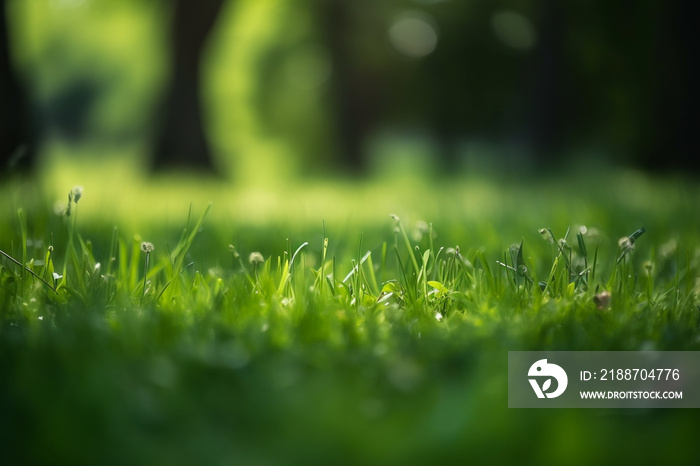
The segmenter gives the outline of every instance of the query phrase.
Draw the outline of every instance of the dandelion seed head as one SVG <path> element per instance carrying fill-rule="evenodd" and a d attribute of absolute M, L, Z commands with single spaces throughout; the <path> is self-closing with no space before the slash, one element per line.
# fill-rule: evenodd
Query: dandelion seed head
<path fill-rule="evenodd" d="M 620 249 L 625 250 L 630 250 L 634 248 L 634 245 L 630 238 L 626 236 L 624 236 L 618 240 L 618 245 Z"/>
<path fill-rule="evenodd" d="M 264 258 L 262 254 L 261 253 L 256 251 L 257 252 L 252 252 L 249 256 L 249 262 L 252 264 L 264 263 Z"/>
<path fill-rule="evenodd" d="M 78 202 L 81 198 L 83 194 L 83 187 L 79 185 L 72 187 L 71 193 L 73 198 L 73 201 L 77 204 Z M 69 197 L 70 199 L 70 194 Z"/>
<path fill-rule="evenodd" d="M 154 247 L 153 243 L 149 242 L 142 242 L 141 245 L 141 250 L 146 253 L 150 253 L 150 252 L 154 251 L 155 247 Z"/>

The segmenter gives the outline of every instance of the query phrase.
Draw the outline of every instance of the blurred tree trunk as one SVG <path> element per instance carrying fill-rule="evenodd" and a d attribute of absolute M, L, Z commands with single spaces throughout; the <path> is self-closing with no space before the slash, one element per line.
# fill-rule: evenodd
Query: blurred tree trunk
<path fill-rule="evenodd" d="M 7 173 L 14 169 L 30 169 L 34 163 L 35 145 L 28 116 L 28 106 L 17 77 L 11 63 L 5 0 L 0 0 L 0 175 Z"/>
<path fill-rule="evenodd" d="M 321 18 L 327 43 L 332 57 L 332 82 L 331 87 L 334 115 L 336 123 L 336 147 L 339 164 L 342 168 L 351 173 L 364 173 L 367 167 L 364 151 L 366 140 L 376 121 L 377 94 L 374 88 L 379 85 L 372 77 L 370 72 L 358 62 L 359 51 L 353 50 L 352 43 L 354 26 L 352 22 L 353 12 L 352 0 L 326 0 L 321 2 Z M 354 8 L 362 8 L 361 5 Z"/>
<path fill-rule="evenodd" d="M 654 59 L 658 66 L 654 66 L 655 76 L 655 84 L 653 91 L 653 115 L 644 131 L 643 143 L 636 148 L 641 155 L 641 162 L 648 170 L 682 170 L 700 175 L 700 157 L 698 153 L 698 133 L 700 129 L 700 117 L 698 113 L 700 106 L 700 54 L 699 50 L 700 41 L 697 34 L 697 18 L 694 6 L 691 2 L 663 2 L 663 8 L 657 18 L 657 40 Z"/>
<path fill-rule="evenodd" d="M 202 120 L 200 87 L 201 89 L 200 67 L 203 48 L 224 2 L 220 0 L 204 0 L 199 2 L 190 0 L 173 0 L 172 47 L 172 59 L 170 85 L 165 97 L 163 118 L 156 143 L 152 165 L 154 170 L 166 168 L 194 168 L 206 171 L 216 171 L 205 135 Z"/>
<path fill-rule="evenodd" d="M 562 156 L 561 151 L 567 134 L 566 119 L 567 111 L 565 106 L 574 104 L 566 99 L 570 84 L 566 78 L 566 60 L 563 48 L 564 30 L 566 26 L 564 14 L 562 8 L 556 0 L 545 0 L 540 4 L 541 14 L 538 27 L 539 37 L 534 59 L 534 88 L 529 125 L 529 137 L 531 146 L 535 153 L 536 165 L 540 168 L 551 168 L 559 163 Z"/>

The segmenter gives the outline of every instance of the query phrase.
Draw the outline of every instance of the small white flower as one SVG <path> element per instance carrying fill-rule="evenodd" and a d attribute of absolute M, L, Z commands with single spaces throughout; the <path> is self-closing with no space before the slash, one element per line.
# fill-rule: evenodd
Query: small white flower
<path fill-rule="evenodd" d="M 149 242 L 142 242 L 141 245 L 141 250 L 146 253 L 150 253 L 150 252 L 154 251 L 155 247 L 154 247 L 153 243 Z"/>
<path fill-rule="evenodd" d="M 59 280 L 63 278 L 63 276 L 55 272 L 52 275 L 54 280 Z"/>

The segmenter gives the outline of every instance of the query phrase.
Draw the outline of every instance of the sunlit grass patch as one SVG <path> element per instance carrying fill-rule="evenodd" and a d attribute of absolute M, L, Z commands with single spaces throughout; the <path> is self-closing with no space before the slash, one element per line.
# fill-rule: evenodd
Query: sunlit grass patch
<path fill-rule="evenodd" d="M 661 419 L 643 412 L 632 426 L 622 417 L 599 418 L 569 413 L 526 416 L 506 410 L 504 357 L 508 350 L 700 350 L 699 242 L 694 198 L 698 188 L 626 174 L 616 183 L 591 187 L 587 178 L 544 179 L 536 186 L 510 180 L 450 179 L 440 184 L 414 176 L 381 176 L 361 182 L 317 179 L 244 188 L 223 180 L 201 180 L 172 176 L 152 178 L 120 162 L 105 160 L 99 164 L 60 162 L 44 172 L 38 185 L 16 180 L 0 188 L 6 200 L 0 215 L 0 363 L 9 382 L 0 386 L 1 444 L 9 457 L 29 455 L 37 463 L 84 458 L 86 463 L 104 463 L 106 457 L 143 464 L 169 457 L 175 465 L 230 457 L 260 463 L 301 462 L 342 453 L 349 462 L 423 463 L 426 458 L 462 459 L 469 448 L 480 457 L 521 458 L 523 450 L 505 447 L 495 451 L 489 438 L 516 445 L 524 428 L 561 436 L 562 454 L 595 459 L 581 426 L 594 430 L 613 424 L 638 436 L 659 425 L 692 444 L 693 430 L 679 429 L 689 421 L 677 411 Z M 619 447 L 613 435 L 599 438 L 599 449 L 611 455 L 635 453 Z M 483 438 L 483 449 L 469 441 Z M 60 429 L 62 442 L 50 440 Z"/>

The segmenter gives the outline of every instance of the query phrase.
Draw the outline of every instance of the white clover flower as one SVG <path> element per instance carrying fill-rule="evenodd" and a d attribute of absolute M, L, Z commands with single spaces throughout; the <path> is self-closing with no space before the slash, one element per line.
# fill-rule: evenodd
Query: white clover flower
<path fill-rule="evenodd" d="M 142 242 L 141 245 L 141 250 L 146 253 L 150 253 L 150 252 L 154 251 L 155 247 L 154 247 L 153 243 L 149 242 Z"/>

